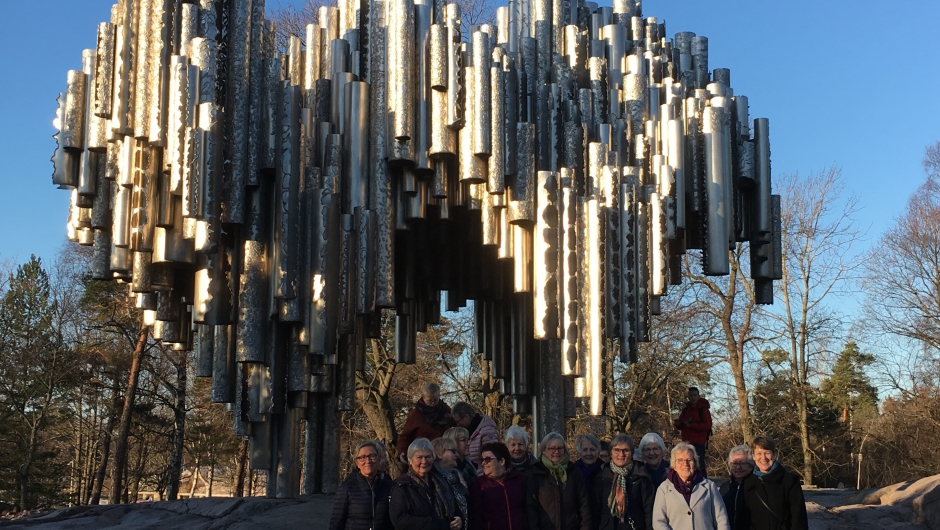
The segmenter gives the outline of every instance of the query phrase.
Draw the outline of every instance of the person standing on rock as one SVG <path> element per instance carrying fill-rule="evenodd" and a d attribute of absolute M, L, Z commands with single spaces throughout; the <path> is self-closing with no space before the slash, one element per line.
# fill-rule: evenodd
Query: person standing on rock
<path fill-rule="evenodd" d="M 469 432 L 468 449 L 469 457 L 479 471 L 482 458 L 481 454 L 483 444 L 499 442 L 499 433 L 495 422 L 490 416 L 477 413 L 471 405 L 465 402 L 459 402 L 454 405 L 451 414 L 453 421 L 457 426 L 465 428 Z"/>
<path fill-rule="evenodd" d="M 432 440 L 441 437 L 447 429 L 453 426 L 450 408 L 440 398 L 440 387 L 435 383 L 429 382 L 424 385 L 422 397 L 418 400 L 414 408 L 409 413 L 398 437 L 396 448 L 400 459 L 404 462 L 404 456 L 411 443 L 418 438 L 425 438 Z"/>
<path fill-rule="evenodd" d="M 678 419 L 674 422 L 674 426 L 681 431 L 682 440 L 691 444 L 695 447 L 702 475 L 707 477 L 706 452 L 708 442 L 712 428 L 712 419 L 709 408 L 709 402 L 700 396 L 699 388 L 690 387 L 687 394 L 688 400 Z"/>
<path fill-rule="evenodd" d="M 379 469 L 380 452 L 374 440 L 360 442 L 354 453 L 355 468 L 340 486 L 334 499 L 333 510 L 329 525 L 330 530 L 392 530 L 388 509 L 389 497 L 392 483 L 389 477 Z"/>
<path fill-rule="evenodd" d="M 747 506 L 751 514 L 751 529 L 756 530 L 808 530 L 808 520 L 806 507 L 799 476 L 783 467 L 777 460 L 777 447 L 771 436 L 759 436 L 751 442 L 750 447 L 755 464 L 752 474 L 746 478 L 743 487 Z"/>
<path fill-rule="evenodd" d="M 746 478 L 752 475 L 754 464 L 750 447 L 746 445 L 737 445 L 730 450 L 728 460 L 731 475 L 730 480 L 720 486 L 719 491 L 724 501 L 728 514 L 731 530 L 751 530 L 751 517 L 745 498 L 743 485 Z"/>

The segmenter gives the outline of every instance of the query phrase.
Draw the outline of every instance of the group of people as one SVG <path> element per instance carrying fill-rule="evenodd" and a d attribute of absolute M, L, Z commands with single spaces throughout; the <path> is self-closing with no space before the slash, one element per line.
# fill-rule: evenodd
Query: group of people
<path fill-rule="evenodd" d="M 580 435 L 575 446 L 578 458 L 573 462 L 564 435 L 552 431 L 540 441 L 537 454 L 530 453 L 528 433 L 515 424 L 504 432 L 501 441 L 494 420 L 461 402 L 450 409 L 441 400 L 436 385 L 426 385 L 424 395 L 410 415 L 398 443 L 404 472 L 393 482 L 388 476 L 384 447 L 377 441 L 364 441 L 357 446 L 354 456 L 356 467 L 339 488 L 329 529 L 412 530 L 668 530 L 690 530 L 807 529 L 808 522 L 799 477 L 778 464 L 775 442 L 768 436 L 757 437 L 749 444 L 732 447 L 728 460 L 730 479 L 719 487 L 705 476 L 697 445 L 684 441 L 675 444 L 668 455 L 662 436 L 647 432 L 636 446 L 631 436 L 621 432 L 605 443 L 590 434 Z"/>

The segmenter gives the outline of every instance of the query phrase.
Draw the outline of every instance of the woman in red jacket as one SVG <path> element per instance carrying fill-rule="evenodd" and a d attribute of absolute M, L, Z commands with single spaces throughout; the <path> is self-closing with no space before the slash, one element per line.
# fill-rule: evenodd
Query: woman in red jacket
<path fill-rule="evenodd" d="M 424 385 L 422 398 L 416 403 L 415 408 L 410 411 L 400 431 L 396 446 L 400 459 L 405 462 L 404 456 L 409 446 L 415 439 L 424 438 L 431 440 L 441 437 L 447 429 L 453 426 L 450 407 L 440 400 L 440 388 L 437 384 L 429 382 Z"/>
<path fill-rule="evenodd" d="M 487 443 L 482 446 L 482 458 L 481 462 L 484 475 L 475 480 L 470 489 L 469 497 L 469 530 L 525 530 L 525 484 L 526 478 L 524 474 L 512 468 L 509 450 L 503 442 Z"/>

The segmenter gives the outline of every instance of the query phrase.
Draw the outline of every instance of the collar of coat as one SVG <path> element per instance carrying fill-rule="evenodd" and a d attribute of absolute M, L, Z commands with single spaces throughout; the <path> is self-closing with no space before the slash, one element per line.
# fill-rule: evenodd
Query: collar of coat
<path fill-rule="evenodd" d="M 689 508 L 694 509 L 697 504 L 702 501 L 708 492 L 712 491 L 712 494 L 717 495 L 717 491 L 713 491 L 712 490 L 715 483 L 704 477 L 701 482 L 695 485 L 692 490 L 689 502 Z M 684 498 L 682 494 L 676 490 L 675 486 L 668 480 L 662 483 L 666 486 L 666 492 L 671 495 L 675 495 L 681 499 L 684 503 Z"/>

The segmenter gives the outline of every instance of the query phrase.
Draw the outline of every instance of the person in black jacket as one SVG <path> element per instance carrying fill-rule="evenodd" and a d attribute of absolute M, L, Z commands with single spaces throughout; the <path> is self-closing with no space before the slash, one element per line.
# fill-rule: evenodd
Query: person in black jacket
<path fill-rule="evenodd" d="M 730 450 L 728 460 L 731 476 L 729 481 L 720 486 L 719 491 L 724 501 L 728 514 L 731 530 L 750 530 L 751 524 L 750 512 L 744 497 L 744 482 L 747 477 L 752 475 L 754 464 L 750 448 L 746 445 L 737 445 Z"/>
<path fill-rule="evenodd" d="M 392 530 L 388 509 L 389 495 L 392 483 L 388 476 L 379 469 L 380 452 L 374 440 L 360 442 L 354 453 L 356 467 L 340 486 L 334 500 L 333 511 L 329 526 L 330 530 Z"/>
<path fill-rule="evenodd" d="M 784 468 L 776 459 L 777 453 L 775 442 L 770 436 L 761 436 L 754 439 L 750 445 L 755 464 L 754 473 L 745 479 L 744 486 L 746 503 L 751 515 L 751 528 L 755 530 L 806 530 L 808 526 L 807 512 L 801 486 L 800 477 Z"/>
<path fill-rule="evenodd" d="M 425 438 L 418 438 L 408 447 L 407 458 L 409 465 L 408 471 L 397 479 L 392 485 L 389 506 L 390 518 L 396 530 L 462 530 L 464 526 L 465 514 L 460 512 L 454 491 L 446 479 L 434 472 L 434 452 L 431 443 Z"/>
<path fill-rule="evenodd" d="M 526 525 L 529 530 L 590 530 L 592 519 L 590 503 L 582 474 L 570 461 L 563 436 L 556 432 L 551 432 L 544 437 L 541 444 L 541 459 L 528 471 L 526 487 Z"/>
<path fill-rule="evenodd" d="M 643 463 L 634 463 L 633 458 L 634 445 L 632 437 L 622 433 L 614 437 L 610 444 L 611 462 L 599 472 L 595 480 L 594 495 L 594 529 L 599 530 L 652 530 L 652 512 L 655 496 L 652 480 L 646 472 Z"/>

